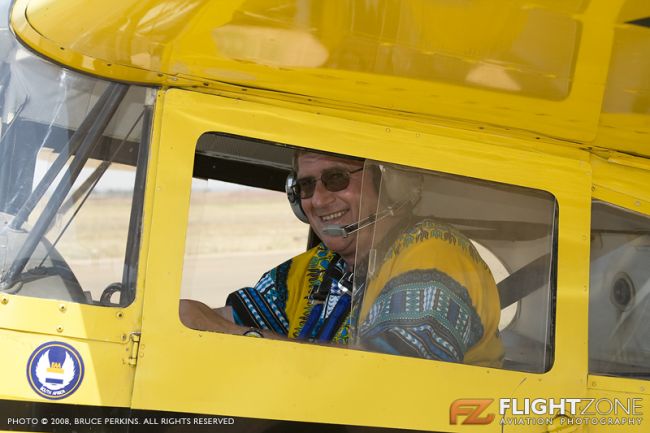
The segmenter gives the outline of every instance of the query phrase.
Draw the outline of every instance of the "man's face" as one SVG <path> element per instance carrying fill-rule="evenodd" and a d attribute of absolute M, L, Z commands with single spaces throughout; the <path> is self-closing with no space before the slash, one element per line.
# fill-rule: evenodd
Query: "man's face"
<path fill-rule="evenodd" d="M 326 189 L 321 180 L 317 181 L 314 192 L 312 197 L 301 200 L 302 207 L 309 220 L 312 228 L 327 247 L 341 255 L 349 264 L 354 257 L 356 246 L 356 233 L 345 238 L 325 235 L 323 229 L 326 225 L 339 225 L 343 226 L 357 222 L 359 218 L 359 209 L 363 171 L 359 171 L 350 175 L 350 181 L 348 187 L 340 191 L 333 192 Z M 320 180 L 323 171 L 339 168 L 349 171 L 353 171 L 363 167 L 363 162 L 329 156 L 311 153 L 299 154 L 297 179 L 312 177 Z"/>

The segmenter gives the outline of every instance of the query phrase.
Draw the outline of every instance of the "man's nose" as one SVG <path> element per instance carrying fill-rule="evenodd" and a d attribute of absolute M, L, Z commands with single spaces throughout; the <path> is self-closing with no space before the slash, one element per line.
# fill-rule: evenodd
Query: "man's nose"
<path fill-rule="evenodd" d="M 334 193 L 330 192 L 323 184 L 321 181 L 318 181 L 315 186 L 314 193 L 311 199 L 313 207 L 322 207 L 326 206 L 335 200 Z"/>

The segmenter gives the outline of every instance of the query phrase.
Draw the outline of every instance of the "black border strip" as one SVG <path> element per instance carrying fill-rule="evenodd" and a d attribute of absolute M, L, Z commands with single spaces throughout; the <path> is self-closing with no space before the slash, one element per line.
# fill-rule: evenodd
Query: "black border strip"
<path fill-rule="evenodd" d="M 423 430 L 411 430 L 376 427 L 275 420 L 254 418 L 196 414 L 177 412 L 140 410 L 116 407 L 78 405 L 42 402 L 34 402 L 7 400 L 0 400 L 0 430 L 23 432 L 41 432 L 46 431 L 56 433 L 68 432 L 85 433 L 173 433 L 190 432 L 267 433 L 380 433 L 419 432 Z M 354 410 L 350 405 L 341 404 L 341 410 Z"/>

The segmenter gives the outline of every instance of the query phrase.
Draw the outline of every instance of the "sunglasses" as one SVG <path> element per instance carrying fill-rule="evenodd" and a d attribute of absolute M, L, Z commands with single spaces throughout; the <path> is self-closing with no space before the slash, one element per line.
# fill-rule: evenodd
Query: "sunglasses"
<path fill-rule="evenodd" d="M 350 175 L 363 170 L 363 167 L 353 170 L 347 170 L 343 168 L 333 168 L 324 170 L 319 179 L 312 177 L 306 177 L 297 179 L 294 188 L 298 196 L 302 199 L 307 199 L 312 197 L 316 188 L 316 184 L 320 180 L 328 191 L 333 192 L 341 191 L 347 188 L 350 182 Z"/>

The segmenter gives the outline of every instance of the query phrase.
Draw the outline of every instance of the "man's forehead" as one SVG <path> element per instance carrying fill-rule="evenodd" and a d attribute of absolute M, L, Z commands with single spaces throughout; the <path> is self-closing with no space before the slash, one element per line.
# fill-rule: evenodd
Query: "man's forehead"
<path fill-rule="evenodd" d="M 363 166 L 363 161 L 357 159 L 345 158 L 329 155 L 314 153 L 300 153 L 298 156 L 298 170 L 300 173 L 303 169 L 316 170 L 321 170 L 330 167 L 342 166 L 345 167 L 359 167 Z"/>

